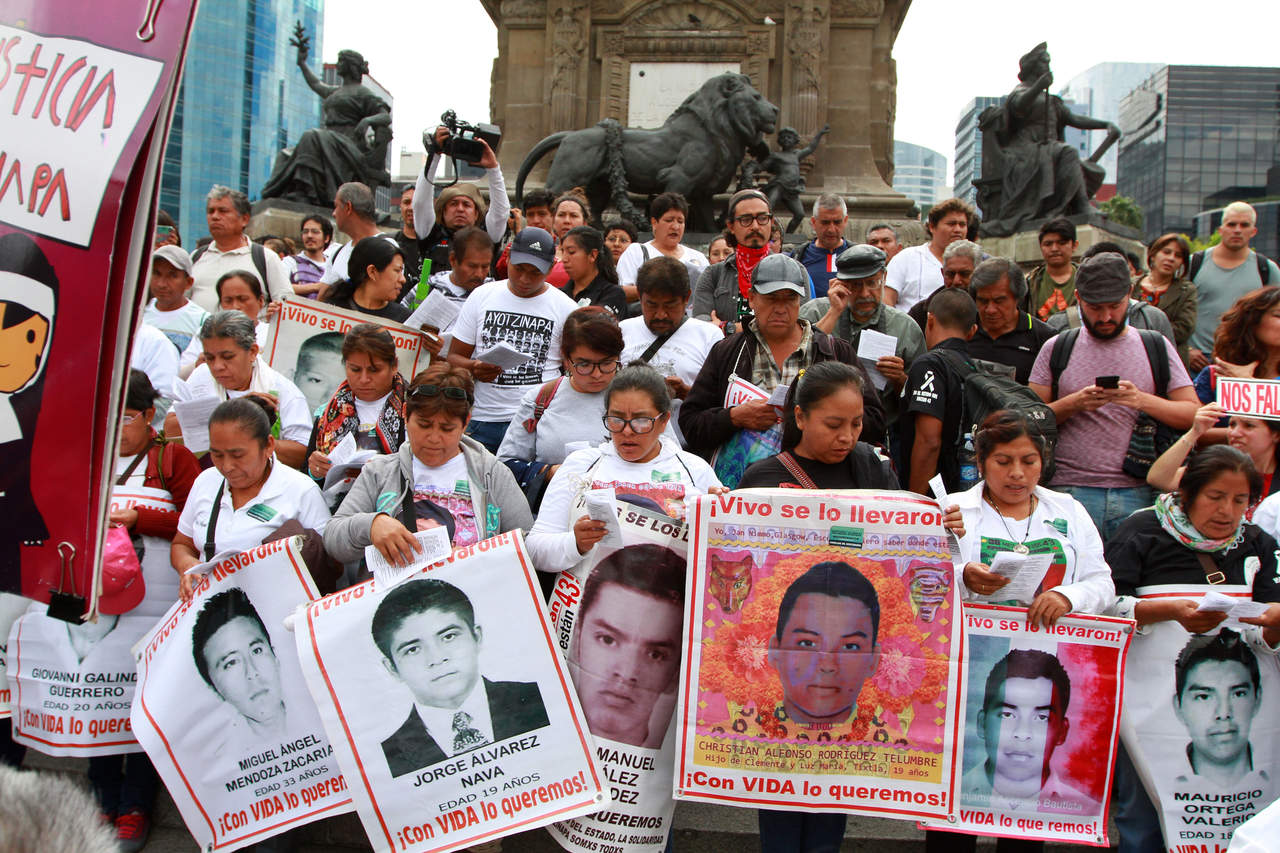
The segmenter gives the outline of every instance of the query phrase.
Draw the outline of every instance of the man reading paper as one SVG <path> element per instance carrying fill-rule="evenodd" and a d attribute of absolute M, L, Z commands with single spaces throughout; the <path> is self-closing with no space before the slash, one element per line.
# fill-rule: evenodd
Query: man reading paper
<path fill-rule="evenodd" d="M 479 656 L 483 630 L 475 622 L 473 606 L 467 596 L 455 586 L 437 579 L 425 578 L 406 582 L 392 589 L 377 606 L 371 626 L 374 642 L 382 653 L 384 668 L 411 691 L 415 703 L 403 725 L 381 743 L 392 777 L 398 777 L 468 751 L 550 725 L 537 683 L 495 682 L 480 677 Z"/>

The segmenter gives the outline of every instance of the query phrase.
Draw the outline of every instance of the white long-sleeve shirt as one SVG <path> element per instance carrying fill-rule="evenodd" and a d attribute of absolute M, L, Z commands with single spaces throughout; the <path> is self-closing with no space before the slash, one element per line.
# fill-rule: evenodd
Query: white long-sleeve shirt
<path fill-rule="evenodd" d="M 1039 486 L 1034 490 L 1039 502 L 1028 519 L 1003 523 L 996 510 L 983 500 L 984 483 L 980 482 L 968 491 L 948 497 L 961 508 L 966 535 L 959 540 L 960 556 L 956 569 L 959 588 L 966 602 L 983 600 L 965 586 L 962 577 L 964 564 L 982 561 L 983 539 L 1024 542 L 1038 553 L 1044 550 L 1043 540 L 1055 540 L 1057 547 L 1048 546 L 1055 554 L 1055 565 L 1061 559 L 1066 562 L 1060 583 L 1044 589 L 1059 592 L 1069 600 L 1072 613 L 1101 614 L 1115 601 L 1115 589 L 1110 569 L 1105 561 L 1102 541 L 1093 522 L 1084 508 L 1074 497 Z M 1011 550 L 993 542 L 997 550 Z M 1029 606 L 1031 601 L 1020 601 L 1018 605 Z M 999 600 L 999 593 L 989 599 Z"/>
<path fill-rule="evenodd" d="M 485 218 L 485 229 L 492 240 L 496 243 L 502 239 L 506 231 L 508 217 L 511 209 L 501 168 L 486 169 L 489 188 L 488 208 Z M 413 211 L 416 234 L 428 235 L 436 222 L 434 206 L 435 186 L 426 176 L 433 172 L 439 155 L 432 154 L 422 172 L 417 177 L 413 202 Z"/>
<path fill-rule="evenodd" d="M 546 491 L 536 521 L 525 540 L 536 569 L 555 573 L 571 568 L 585 558 L 578 551 L 572 527 L 578 518 L 569 518 L 579 493 L 586 489 L 612 487 L 620 501 L 628 502 L 682 519 L 689 496 L 707 493 L 710 489 L 721 485 L 709 464 L 700 457 L 682 450 L 670 439 L 663 436 L 658 457 L 647 462 L 633 463 L 620 458 L 611 442 L 571 453 L 561 465 Z"/>

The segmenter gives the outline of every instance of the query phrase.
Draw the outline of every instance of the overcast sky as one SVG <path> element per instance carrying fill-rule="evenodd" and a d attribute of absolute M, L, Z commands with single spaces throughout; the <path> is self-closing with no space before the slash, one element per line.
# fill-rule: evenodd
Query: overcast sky
<path fill-rule="evenodd" d="M 1004 95 L 1016 84 L 1017 58 L 1043 39 L 1048 42 L 1057 87 L 1096 64 L 1109 61 L 1218 65 L 1273 65 L 1280 61 L 1280 3 L 1268 0 L 1219 6 L 1186 0 L 1075 0 L 1066 4 L 984 0 L 962 5 L 941 0 L 914 0 L 893 50 L 899 72 L 895 138 L 932 148 L 953 162 L 955 125 L 962 109 L 976 95 Z M 440 112 L 452 107 L 462 119 L 474 122 L 488 120 L 490 74 L 497 51 L 495 28 L 477 0 L 325 0 L 324 61 L 333 62 L 344 47 L 361 50 L 370 63 L 372 75 L 393 94 L 394 149 L 421 150 L 421 130 L 438 122 Z"/>

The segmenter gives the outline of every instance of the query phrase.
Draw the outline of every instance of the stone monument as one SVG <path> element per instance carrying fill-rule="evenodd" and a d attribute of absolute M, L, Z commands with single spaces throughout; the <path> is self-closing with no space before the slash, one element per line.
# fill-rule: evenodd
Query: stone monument
<path fill-rule="evenodd" d="M 349 50 L 339 51 L 338 70 L 343 82 L 340 86 L 325 85 L 308 66 L 309 40 L 299 22 L 289 43 L 297 49 L 297 64 L 307 83 L 323 100 L 324 127 L 306 130 L 293 148 L 286 148 L 279 153 L 271 175 L 262 191 L 262 200 L 278 199 L 330 209 L 338 186 L 349 181 L 360 181 L 374 188 L 390 185 L 390 177 L 385 168 L 386 152 L 391 139 L 391 116 L 389 106 L 361 83 L 369 67 L 360 53 Z"/>
<path fill-rule="evenodd" d="M 974 183 L 978 191 L 977 202 L 983 213 L 982 237 L 1009 237 L 1020 231 L 1032 230 L 1045 220 L 1059 216 L 1074 217 L 1085 216 L 1093 210 L 1090 201 L 1106 175 L 1098 160 L 1120 137 L 1119 127 L 1112 123 L 1071 112 L 1061 98 L 1048 93 L 1053 82 L 1047 45 L 1043 42 L 1019 59 L 1018 84 L 1000 105 L 988 107 L 978 119 L 982 137 L 982 174 Z M 1109 130 L 1107 139 L 1088 159 L 1082 162 L 1076 149 L 1064 141 L 1064 128 Z"/>
<path fill-rule="evenodd" d="M 806 209 L 820 192 L 838 192 L 848 200 L 852 220 L 901 220 L 912 203 L 891 188 L 896 79 L 892 47 L 911 0 L 479 0 L 498 28 L 498 56 L 492 69 L 490 118 L 504 129 L 505 139 L 500 158 L 505 173 L 516 174 L 526 153 L 551 134 L 592 127 L 605 118 L 624 126 L 656 127 L 681 101 L 665 104 L 657 118 L 631 121 L 638 103 L 670 89 L 682 98 L 725 71 L 744 73 L 764 99 L 780 107 L 777 125 L 793 127 L 801 139 L 810 139 L 827 124 L 831 127 L 818 160 L 801 164 L 807 187 L 802 199 Z M 545 181 L 545 162 L 531 173 L 535 184 Z"/>

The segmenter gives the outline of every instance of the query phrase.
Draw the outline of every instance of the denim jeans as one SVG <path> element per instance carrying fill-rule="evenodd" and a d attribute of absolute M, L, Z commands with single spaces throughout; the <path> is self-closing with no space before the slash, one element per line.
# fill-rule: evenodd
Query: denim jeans
<path fill-rule="evenodd" d="M 159 779 L 157 772 L 145 753 L 89 757 L 88 776 L 103 812 L 111 814 L 122 814 L 137 810 L 150 816 L 153 808 Z"/>
<path fill-rule="evenodd" d="M 1152 505 L 1155 495 L 1151 487 L 1145 485 L 1132 487 L 1112 488 L 1066 485 L 1053 487 L 1073 497 L 1082 504 L 1094 522 L 1104 543 L 1114 535 L 1123 521 L 1134 512 Z"/>
<path fill-rule="evenodd" d="M 1149 798 L 1125 748 L 1121 745 L 1117 753 L 1113 786 L 1115 810 L 1114 817 L 1116 823 L 1120 853 L 1163 853 L 1166 849 L 1163 842 L 1158 813 Z"/>
<path fill-rule="evenodd" d="M 466 434 L 482 444 L 492 454 L 496 454 L 508 428 L 510 422 L 490 422 L 471 420 L 466 429 Z"/>
<path fill-rule="evenodd" d="M 761 853 L 838 853 L 843 839 L 847 817 L 843 814 L 817 813 L 791 811 L 779 811 L 760 809 L 758 813 Z"/>

